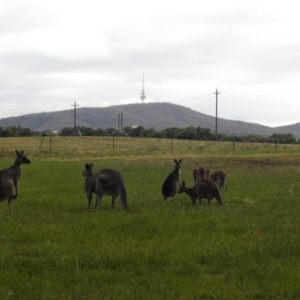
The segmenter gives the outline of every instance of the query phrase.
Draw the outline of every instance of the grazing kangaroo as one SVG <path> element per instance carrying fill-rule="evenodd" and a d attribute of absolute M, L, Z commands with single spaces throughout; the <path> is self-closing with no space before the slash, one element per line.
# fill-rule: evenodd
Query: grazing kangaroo
<path fill-rule="evenodd" d="M 200 181 L 204 180 L 208 180 L 210 177 L 210 172 L 207 168 L 203 167 L 199 167 L 201 168 L 194 169 L 193 172 L 193 177 L 195 184 L 196 182 L 196 181 L 200 180 Z"/>
<path fill-rule="evenodd" d="M 95 193 L 97 198 L 96 199 L 95 209 L 101 206 L 102 199 L 104 195 L 112 195 L 112 209 L 115 205 L 115 200 L 120 196 L 121 205 L 124 210 L 128 210 L 127 199 L 127 193 L 123 176 L 118 172 L 112 169 L 103 169 L 95 174 L 92 173 L 93 165 L 92 163 L 90 164 L 86 164 L 85 169 L 83 172 L 83 176 L 86 177 L 85 184 L 85 190 L 88 202 L 88 207 L 89 209 L 91 204 L 92 198 L 92 194 Z"/>
<path fill-rule="evenodd" d="M 22 164 L 30 164 L 31 162 L 28 158 L 23 155 L 24 153 L 23 151 L 19 152 L 20 151 L 15 150 L 17 157 L 13 166 L 7 168 L 0 171 L 0 202 L 6 200 L 8 200 L 8 212 L 10 216 L 12 213 L 12 200 L 17 198 L 19 194 L 19 180 L 22 174 L 22 167 L 21 169 Z"/>
<path fill-rule="evenodd" d="M 222 188 L 226 190 L 227 191 L 226 177 L 226 173 L 222 172 L 224 171 L 219 170 L 211 174 L 210 179 L 214 181 L 218 184 L 219 188 Z"/>
<path fill-rule="evenodd" d="M 200 206 L 202 203 L 202 199 L 204 198 L 208 199 L 209 206 L 211 204 L 211 200 L 216 199 L 218 203 L 218 204 L 222 205 L 223 203 L 220 194 L 219 189 L 217 185 L 214 181 L 210 180 L 203 180 L 205 181 L 200 181 L 195 184 L 192 188 L 188 188 L 185 184 L 185 181 L 182 181 L 182 184 L 177 194 L 186 193 L 191 199 L 194 206 L 198 197 L 199 202 Z"/>
<path fill-rule="evenodd" d="M 176 159 L 174 159 L 175 165 L 174 169 L 165 180 L 162 186 L 161 190 L 164 200 L 166 200 L 171 197 L 173 197 L 173 199 L 176 195 L 180 184 L 180 180 L 181 166 L 182 159 L 181 158 L 178 162 Z"/>

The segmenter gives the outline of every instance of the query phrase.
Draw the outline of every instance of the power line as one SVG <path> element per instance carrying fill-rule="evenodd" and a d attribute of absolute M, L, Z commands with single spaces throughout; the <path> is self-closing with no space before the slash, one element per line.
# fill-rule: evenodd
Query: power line
<path fill-rule="evenodd" d="M 235 95 L 250 96 L 268 97 L 280 97 L 295 96 L 300 96 L 300 95 L 283 95 L 279 94 L 275 95 L 274 94 L 270 95 L 264 94 L 254 94 L 238 93 L 228 93 L 224 92 L 223 94 L 231 95 Z"/>
<path fill-rule="evenodd" d="M 223 95 L 232 95 L 243 96 L 262 97 L 300 97 L 300 94 L 260 94 L 244 93 L 226 92 L 222 92 Z M 173 97 L 168 97 L 161 99 L 161 101 L 176 100 L 183 98 L 189 98 L 191 97 L 196 98 L 201 98 L 210 95 L 210 90 L 203 90 L 205 91 L 200 91 L 195 93 L 187 94 L 182 95 Z"/>

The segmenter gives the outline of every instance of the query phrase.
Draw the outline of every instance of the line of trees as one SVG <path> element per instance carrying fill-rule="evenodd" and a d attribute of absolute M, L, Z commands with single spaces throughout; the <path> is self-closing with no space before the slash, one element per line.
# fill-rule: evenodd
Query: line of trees
<path fill-rule="evenodd" d="M 34 132 L 30 131 L 32 130 L 28 128 L 21 128 L 20 126 L 16 127 L 14 126 L 10 126 L 5 128 L 4 127 L 0 127 L 0 137 L 18 137 L 16 136 L 26 137 L 35 135 Z"/>
<path fill-rule="evenodd" d="M 31 131 L 29 128 L 25 128 L 10 126 L 8 128 L 0 127 L 0 137 L 15 137 L 19 136 L 24 137 L 42 135 L 46 136 L 51 135 L 71 136 L 75 135 L 88 136 L 122 136 L 139 137 L 158 138 L 177 139 L 200 140 L 215 140 L 216 138 L 215 134 L 208 128 L 196 127 L 191 126 L 186 128 L 180 128 L 174 127 L 166 128 L 160 131 L 157 131 L 152 128 L 146 129 L 142 126 L 130 127 L 124 127 L 122 134 L 117 128 L 95 129 L 83 126 L 79 127 L 76 127 L 75 132 L 73 127 L 66 127 L 62 129 L 60 133 L 53 133 L 52 131 L 36 132 Z M 268 143 L 291 144 L 300 143 L 300 140 L 297 141 L 293 134 L 289 133 L 283 134 L 277 133 L 267 137 L 268 138 L 258 135 L 251 134 L 244 136 L 240 136 L 236 138 L 236 141 L 244 141 L 256 143 Z M 233 137 L 222 134 L 218 134 L 217 138 L 218 140 L 231 141 Z"/>
<path fill-rule="evenodd" d="M 166 128 L 160 131 L 156 131 L 156 130 L 152 128 L 146 129 L 142 126 L 138 126 L 134 127 L 124 127 L 122 133 L 119 132 L 117 128 L 97 129 L 95 130 L 91 128 L 83 127 L 77 127 L 77 134 L 87 136 L 123 136 L 140 137 L 176 139 L 201 140 L 208 140 L 212 141 L 216 139 L 215 135 L 209 128 L 195 127 L 191 126 L 186 128 L 180 128 L 174 127 Z M 292 144 L 300 143 L 300 140 L 297 141 L 294 135 L 290 133 L 283 134 L 279 133 L 275 133 L 268 137 L 267 138 L 259 135 L 250 134 L 245 136 L 241 136 L 235 140 L 238 141 L 246 141 L 256 143 L 269 143 Z M 74 128 L 63 128 L 60 135 L 67 136 L 74 135 Z M 218 134 L 217 138 L 218 140 L 231 141 L 233 136 L 228 136 L 224 134 Z"/>
<path fill-rule="evenodd" d="M 135 127 L 124 127 L 122 132 L 119 132 L 117 128 L 97 129 L 95 130 L 91 128 L 83 127 L 77 127 L 76 134 L 80 135 L 89 136 L 125 136 L 138 137 L 161 138 L 167 138 L 186 139 L 195 140 L 193 139 L 202 140 L 212 140 L 216 138 L 209 128 L 193 127 L 181 128 L 173 127 L 167 128 L 157 132 L 154 128 L 146 129 L 142 126 L 137 126 Z M 74 128 L 63 128 L 60 135 L 65 136 L 69 136 L 74 135 Z"/>

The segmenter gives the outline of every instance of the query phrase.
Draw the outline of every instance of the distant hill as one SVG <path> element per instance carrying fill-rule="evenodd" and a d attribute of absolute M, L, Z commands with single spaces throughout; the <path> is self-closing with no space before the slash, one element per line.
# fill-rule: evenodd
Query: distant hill
<path fill-rule="evenodd" d="M 153 128 L 158 131 L 170 127 L 185 128 L 189 126 L 209 128 L 213 131 L 215 130 L 215 117 L 200 113 L 186 107 L 169 103 L 143 103 L 138 104 L 133 104 L 113 106 L 102 108 L 77 108 L 76 113 L 76 125 L 90 127 L 95 129 L 100 128 L 116 128 L 118 123 L 118 114 L 123 112 L 123 127 L 130 126 L 140 125 L 146 128 Z M 48 130 L 61 131 L 62 127 L 74 127 L 74 110 L 70 110 L 51 112 L 38 113 L 0 119 L 0 127 L 16 126 L 27 127 L 34 131 L 41 131 Z M 275 128 L 247 122 L 230 120 L 218 118 L 218 133 L 223 133 L 229 135 L 234 134 L 244 136 L 248 134 L 255 134 L 263 136 L 269 136 L 275 133 L 292 133 L 297 139 L 300 138 L 300 123 L 292 125 L 276 127 Z"/>

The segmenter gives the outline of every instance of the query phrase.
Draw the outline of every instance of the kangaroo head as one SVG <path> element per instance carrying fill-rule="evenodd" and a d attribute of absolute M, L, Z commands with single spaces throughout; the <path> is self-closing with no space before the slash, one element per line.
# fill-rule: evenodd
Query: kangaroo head
<path fill-rule="evenodd" d="M 210 177 L 210 170 L 207 169 L 206 179 L 209 179 Z"/>
<path fill-rule="evenodd" d="M 24 151 L 23 150 L 19 152 L 18 150 L 15 150 L 15 152 L 17 156 L 15 163 L 17 165 L 26 164 L 30 164 L 31 162 L 27 157 L 23 155 L 24 153 Z"/>
<path fill-rule="evenodd" d="M 181 169 L 181 165 L 182 159 L 178 160 L 178 162 L 175 158 L 174 160 L 175 164 L 174 168 L 176 169 L 174 170 L 180 170 Z"/>
<path fill-rule="evenodd" d="M 82 174 L 85 178 L 86 177 L 92 175 L 93 175 L 93 171 L 92 173 L 93 167 L 93 163 L 89 163 L 91 164 L 87 164 L 85 165 L 85 169 Z"/>
<path fill-rule="evenodd" d="M 177 193 L 180 194 L 186 191 L 187 188 L 185 184 L 185 181 L 182 181 L 182 183 Z"/>

